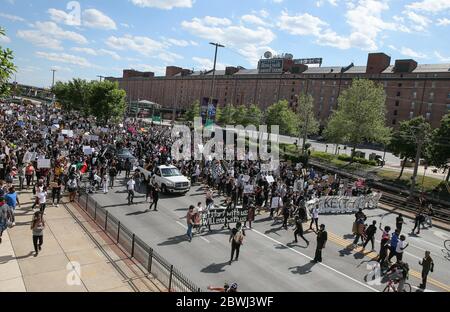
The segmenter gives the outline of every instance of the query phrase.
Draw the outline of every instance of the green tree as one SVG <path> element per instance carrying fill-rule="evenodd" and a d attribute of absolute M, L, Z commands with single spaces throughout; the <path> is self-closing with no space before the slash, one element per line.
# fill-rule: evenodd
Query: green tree
<path fill-rule="evenodd" d="M 298 114 L 299 126 L 299 130 L 303 138 L 303 145 L 302 150 L 304 154 L 306 152 L 305 148 L 307 139 L 309 135 L 318 133 L 320 124 L 315 117 L 314 110 L 314 100 L 311 95 L 303 94 L 298 95 L 298 108 L 299 116 Z"/>
<path fill-rule="evenodd" d="M 282 100 L 276 103 L 275 103 L 268 108 L 266 112 L 266 122 L 268 126 L 278 125 L 279 127 L 280 134 L 289 135 L 297 135 L 298 125 L 298 118 L 295 112 L 294 112 L 289 108 L 289 104 L 287 100 Z"/>
<path fill-rule="evenodd" d="M 246 122 L 247 120 L 247 116 L 246 118 L 247 112 L 247 107 L 244 105 L 240 105 L 235 108 L 233 115 L 233 120 L 234 124 L 239 125 L 247 126 Z"/>
<path fill-rule="evenodd" d="M 105 80 L 101 82 L 92 82 L 90 87 L 91 89 L 89 100 L 90 113 L 97 118 L 101 122 L 105 124 L 111 121 L 119 121 L 124 116 L 127 105 L 125 100 L 126 96 L 126 91 L 119 89 L 118 83 Z"/>
<path fill-rule="evenodd" d="M 91 96 L 91 91 L 92 83 L 86 81 L 82 79 L 74 79 L 66 83 L 61 82 L 57 82 L 53 88 L 53 92 L 60 103 L 61 103 L 64 110 L 72 111 L 72 110 L 81 112 L 85 116 L 89 116 L 90 112 L 91 113 L 89 100 Z"/>
<path fill-rule="evenodd" d="M 427 156 L 426 157 L 429 164 L 443 170 L 448 170 L 446 181 L 449 182 L 450 174 L 450 114 L 448 114 L 443 117 L 440 128 L 434 130 L 432 134 L 429 146 L 426 152 Z"/>
<path fill-rule="evenodd" d="M 262 115 L 262 111 L 261 110 L 257 105 L 253 104 L 247 108 L 246 113 L 243 119 L 243 123 L 242 124 L 246 126 L 251 125 L 253 125 L 257 127 L 261 124 Z"/>
<path fill-rule="evenodd" d="M 338 122 L 330 120 L 325 128 L 323 134 L 327 142 L 331 142 L 335 144 L 335 154 L 339 153 L 338 152 L 338 148 L 339 144 L 344 144 L 345 130 Z"/>
<path fill-rule="evenodd" d="M 402 166 L 398 180 L 402 177 L 407 160 L 415 160 L 417 153 L 418 140 L 421 136 L 421 131 L 424 130 L 425 134 L 425 142 L 423 150 L 426 150 L 429 143 L 429 135 L 431 132 L 431 127 L 429 123 L 421 116 L 410 120 L 401 122 L 398 131 L 393 133 L 389 147 L 389 150 L 396 156 L 403 160 Z"/>
<path fill-rule="evenodd" d="M 200 117 L 200 111 L 201 113 L 200 105 L 200 101 L 198 100 L 197 99 L 187 111 L 186 111 L 184 115 L 184 119 L 187 121 L 191 121 L 193 122 L 195 117 Z"/>
<path fill-rule="evenodd" d="M 1 45 L 0 47 L 0 97 L 9 94 L 10 89 L 8 81 L 11 76 L 16 70 L 16 68 L 13 62 L 14 58 L 13 53 L 9 48 L 4 49 Z M 0 27 L 0 37 L 6 36 L 5 30 Z"/>
<path fill-rule="evenodd" d="M 235 107 L 231 104 L 227 104 L 229 105 L 225 105 L 221 112 L 221 116 L 218 116 L 220 117 L 216 119 L 218 123 L 225 126 L 227 125 L 231 125 L 235 124 L 235 122 L 233 118 L 235 110 Z"/>
<path fill-rule="evenodd" d="M 339 134 L 343 140 L 350 143 L 352 148 L 352 160 L 357 146 L 365 141 L 385 142 L 390 136 L 391 130 L 385 126 L 386 122 L 385 118 L 386 110 L 385 106 L 386 96 L 382 85 L 376 84 L 372 81 L 365 79 L 355 79 L 351 87 L 343 92 L 338 100 L 338 108 L 333 113 L 328 123 L 328 128 L 327 132 L 330 136 L 334 136 L 333 132 L 341 127 L 343 132 L 336 133 L 336 137 Z"/>

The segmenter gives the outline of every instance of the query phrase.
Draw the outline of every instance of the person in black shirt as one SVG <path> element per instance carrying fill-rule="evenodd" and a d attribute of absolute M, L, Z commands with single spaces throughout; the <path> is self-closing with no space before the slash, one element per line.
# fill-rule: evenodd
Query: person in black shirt
<path fill-rule="evenodd" d="M 322 250 L 325 248 L 326 244 L 328 238 L 327 233 L 325 230 L 325 226 L 323 223 L 320 227 L 319 231 L 315 232 L 317 235 L 317 245 L 314 259 L 312 262 L 316 263 L 318 262 L 322 262 Z"/>
<path fill-rule="evenodd" d="M 402 231 L 402 227 L 404 222 L 403 218 L 401 214 L 400 213 L 396 219 L 396 229 L 399 230 L 400 233 Z"/>
<path fill-rule="evenodd" d="M 113 188 L 114 186 L 114 181 L 117 174 L 117 170 L 115 166 L 116 165 L 112 165 L 110 169 L 109 168 L 110 183 L 109 187 Z"/>
<path fill-rule="evenodd" d="M 153 201 L 150 206 L 148 210 L 149 211 L 150 211 L 154 204 L 154 211 L 157 211 L 157 205 L 159 198 L 159 190 L 160 192 L 158 185 L 156 185 L 153 187 L 152 194 L 152 199 Z"/>
<path fill-rule="evenodd" d="M 304 237 L 303 222 L 303 221 L 300 216 L 296 216 L 295 219 L 295 225 L 294 238 L 295 238 L 294 242 L 297 243 L 298 243 L 297 235 L 298 236 L 300 236 L 306 243 L 308 247 L 309 245 L 309 241 Z"/>
<path fill-rule="evenodd" d="M 242 225 L 239 221 L 236 225 L 236 227 L 232 229 L 230 236 L 229 241 L 231 244 L 231 257 L 229 263 L 229 265 L 231 265 L 235 252 L 236 256 L 235 261 L 238 261 L 240 249 L 241 245 L 242 245 L 245 234 L 245 232 L 242 228 Z"/>
<path fill-rule="evenodd" d="M 366 240 L 363 246 L 363 249 L 365 249 L 370 240 L 371 243 L 372 249 L 373 252 L 374 248 L 374 236 L 377 230 L 376 224 L 378 223 L 375 221 L 373 221 L 372 225 L 369 226 L 366 230 Z"/>

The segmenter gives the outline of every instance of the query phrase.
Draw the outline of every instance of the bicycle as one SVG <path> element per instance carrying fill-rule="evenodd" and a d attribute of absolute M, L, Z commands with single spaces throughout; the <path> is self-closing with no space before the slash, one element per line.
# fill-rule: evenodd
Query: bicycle
<path fill-rule="evenodd" d="M 397 279 L 389 279 L 387 283 L 387 285 L 384 289 L 383 292 L 398 292 L 398 285 L 396 288 L 396 286 L 399 282 L 399 280 Z M 405 282 L 403 292 L 411 292 L 412 288 L 410 284 Z"/>

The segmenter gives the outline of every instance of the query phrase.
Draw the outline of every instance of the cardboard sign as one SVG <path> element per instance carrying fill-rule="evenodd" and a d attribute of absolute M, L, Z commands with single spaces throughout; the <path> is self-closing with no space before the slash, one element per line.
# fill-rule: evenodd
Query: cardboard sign
<path fill-rule="evenodd" d="M 51 168 L 51 163 L 50 159 L 38 159 L 38 169 L 49 168 Z"/>

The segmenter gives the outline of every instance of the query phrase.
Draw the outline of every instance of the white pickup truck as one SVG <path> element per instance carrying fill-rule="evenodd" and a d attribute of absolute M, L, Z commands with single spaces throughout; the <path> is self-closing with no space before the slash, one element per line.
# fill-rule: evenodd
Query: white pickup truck
<path fill-rule="evenodd" d="M 186 193 L 190 190 L 191 184 L 188 178 L 182 175 L 178 169 L 174 166 L 167 166 L 163 165 L 157 167 L 156 172 L 154 178 L 155 182 L 160 188 L 162 193 Z M 138 169 L 145 177 L 147 180 L 151 174 L 151 173 L 139 166 Z"/>

